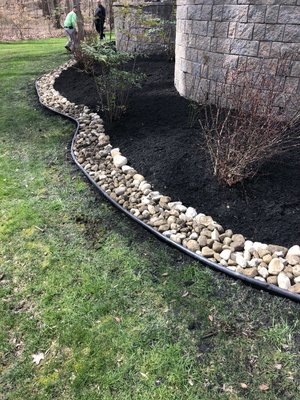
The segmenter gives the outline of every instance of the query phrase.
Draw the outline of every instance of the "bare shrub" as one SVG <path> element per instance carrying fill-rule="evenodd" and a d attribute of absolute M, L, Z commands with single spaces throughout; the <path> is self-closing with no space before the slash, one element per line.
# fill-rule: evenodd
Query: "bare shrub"
<path fill-rule="evenodd" d="M 198 87 L 203 106 L 199 120 L 204 138 L 211 160 L 214 174 L 220 180 L 231 186 L 249 177 L 253 177 L 258 171 L 262 164 L 273 157 L 300 145 L 300 118 L 299 99 L 295 93 L 283 94 L 283 90 L 286 80 L 285 74 L 293 61 L 288 58 L 276 63 L 274 68 L 275 74 L 262 63 L 251 68 L 238 68 L 228 70 L 223 82 L 215 83 L 213 88 L 208 92 L 201 91 L 199 83 Z"/>

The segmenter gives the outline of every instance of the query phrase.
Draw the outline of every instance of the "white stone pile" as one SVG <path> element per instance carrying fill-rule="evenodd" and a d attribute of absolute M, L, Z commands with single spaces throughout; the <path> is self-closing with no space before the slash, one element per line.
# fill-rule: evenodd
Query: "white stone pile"
<path fill-rule="evenodd" d="M 78 162 L 103 191 L 133 215 L 155 229 L 170 240 L 194 252 L 235 272 L 295 293 L 300 293 L 300 245 L 295 245 L 290 248 L 247 240 L 243 235 L 234 233 L 229 229 L 225 229 L 210 216 L 197 212 L 193 207 L 187 207 L 178 201 L 172 201 L 171 198 L 153 190 L 152 185 L 132 167 L 127 164 L 127 159 L 121 153 L 119 148 L 112 148 L 109 136 L 105 134 L 103 123 L 99 115 L 90 111 L 88 107 L 71 103 L 57 92 L 53 87 L 55 80 L 63 70 L 71 67 L 72 61 L 44 76 L 36 83 L 41 102 L 50 108 L 68 115 L 76 119 L 79 123 L 79 131 L 75 140 L 73 150 Z"/>

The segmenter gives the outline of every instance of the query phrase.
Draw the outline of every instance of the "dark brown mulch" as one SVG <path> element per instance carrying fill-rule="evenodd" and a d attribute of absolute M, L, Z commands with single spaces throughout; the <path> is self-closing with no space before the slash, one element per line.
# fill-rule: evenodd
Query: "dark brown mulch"
<path fill-rule="evenodd" d="M 210 215 L 226 228 L 231 228 L 237 233 L 243 233 L 248 239 L 287 246 L 300 243 L 300 158 L 297 150 L 266 163 L 257 176 L 231 188 L 221 185 L 212 174 L 208 157 L 203 147 L 199 128 L 190 128 L 188 123 L 189 111 L 189 102 L 178 94 L 174 86 L 174 64 L 160 59 L 147 59 L 138 61 L 138 68 L 147 74 L 147 78 L 142 89 L 132 91 L 127 114 L 118 122 L 111 125 L 106 124 L 106 131 L 110 136 L 113 147 L 120 147 L 122 154 L 128 158 L 130 164 L 162 193 L 171 196 L 173 201 L 181 201 L 187 206 L 193 206 L 200 212 Z M 80 104 L 85 104 L 95 110 L 98 106 L 98 98 L 92 77 L 74 67 L 62 73 L 55 83 L 55 88 L 71 101 Z"/>

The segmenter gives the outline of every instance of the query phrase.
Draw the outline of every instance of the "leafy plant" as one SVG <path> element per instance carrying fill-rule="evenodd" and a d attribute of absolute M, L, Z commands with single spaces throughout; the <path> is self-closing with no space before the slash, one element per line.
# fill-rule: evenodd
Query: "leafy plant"
<path fill-rule="evenodd" d="M 114 42 L 104 42 L 93 46 L 83 43 L 82 48 L 83 53 L 92 60 L 94 61 L 92 72 L 94 76 L 100 101 L 101 110 L 103 111 L 110 122 L 120 118 L 127 108 L 129 90 L 134 87 L 139 87 L 144 78 L 143 74 L 135 72 L 135 61 L 130 71 L 125 69 L 125 65 L 131 60 L 134 60 L 134 56 L 125 52 L 118 52 L 115 47 Z M 100 66 L 100 74 L 96 74 L 95 69 L 95 65 Z"/>

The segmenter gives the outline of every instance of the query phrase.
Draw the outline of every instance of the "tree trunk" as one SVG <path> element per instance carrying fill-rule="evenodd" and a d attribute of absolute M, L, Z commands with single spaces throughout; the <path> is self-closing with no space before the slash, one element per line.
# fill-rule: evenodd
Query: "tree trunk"
<path fill-rule="evenodd" d="M 60 19 L 61 15 L 61 1 L 59 0 L 54 0 L 53 3 L 54 8 L 53 11 L 52 15 L 53 15 L 54 28 L 58 29 L 62 28 Z"/>
<path fill-rule="evenodd" d="M 78 35 L 78 44 L 79 46 L 80 41 L 84 39 L 84 22 L 83 17 L 81 11 L 80 4 L 80 0 L 74 0 L 74 5 L 77 5 L 78 9 L 77 13 L 77 17 Z"/>

